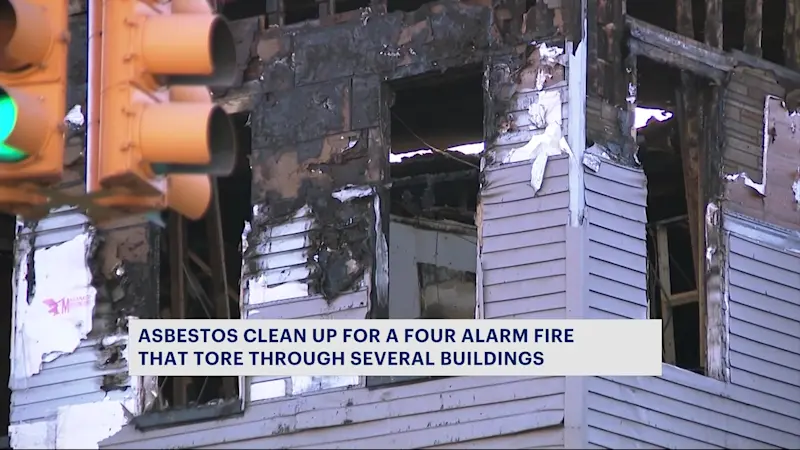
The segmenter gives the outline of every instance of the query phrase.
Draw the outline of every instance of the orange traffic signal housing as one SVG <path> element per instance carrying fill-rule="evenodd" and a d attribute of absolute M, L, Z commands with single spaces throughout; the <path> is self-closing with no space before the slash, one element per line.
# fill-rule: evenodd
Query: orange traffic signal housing
<path fill-rule="evenodd" d="M 37 192 L 39 187 L 59 181 L 63 172 L 64 150 L 64 116 L 66 112 L 67 64 L 69 35 L 68 24 L 68 5 L 66 1 L 43 0 L 0 0 L 0 135 L 3 139 L 0 151 L 0 211 L 24 215 L 32 206 L 44 204 L 48 197 Z"/>
<path fill-rule="evenodd" d="M 228 86 L 235 78 L 235 42 L 225 19 L 213 13 L 206 0 L 173 0 L 169 2 L 134 0 L 106 0 L 102 5 L 101 89 L 98 149 L 89 159 L 90 180 L 88 192 L 109 191 L 115 194 L 94 200 L 100 205 L 136 212 L 167 207 L 193 219 L 201 217 L 209 205 L 211 192 L 209 176 L 225 176 L 232 172 L 236 159 L 236 139 L 232 122 L 226 113 L 212 102 L 208 86 Z"/>

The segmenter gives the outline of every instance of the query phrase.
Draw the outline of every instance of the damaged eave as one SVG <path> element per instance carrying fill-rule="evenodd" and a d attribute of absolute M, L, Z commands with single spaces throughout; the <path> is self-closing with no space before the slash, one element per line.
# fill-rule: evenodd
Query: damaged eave
<path fill-rule="evenodd" d="M 649 58 L 657 62 L 706 76 L 717 81 L 722 81 L 726 75 L 735 65 L 735 59 L 731 56 L 706 44 L 696 41 L 626 15 L 626 23 L 630 36 L 628 42 L 629 49 L 635 55 Z"/>

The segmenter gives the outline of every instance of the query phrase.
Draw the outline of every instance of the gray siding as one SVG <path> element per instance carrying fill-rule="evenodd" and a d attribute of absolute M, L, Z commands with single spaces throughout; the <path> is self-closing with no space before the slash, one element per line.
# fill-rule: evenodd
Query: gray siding
<path fill-rule="evenodd" d="M 60 356 L 53 361 L 44 363 L 39 373 L 25 379 L 11 380 L 11 424 L 55 417 L 58 407 L 74 404 L 100 401 L 105 397 L 105 393 L 99 389 L 103 373 L 94 365 L 97 358 L 94 349 L 96 341 L 88 339 L 83 341 L 75 352 Z M 54 213 L 38 222 L 34 229 L 24 228 L 19 232 L 17 238 L 20 249 L 29 248 L 32 243 L 34 251 L 67 242 L 86 230 L 86 218 L 72 209 Z M 15 321 L 15 326 L 21 325 Z"/>
<path fill-rule="evenodd" d="M 565 319 L 566 295 L 566 227 L 569 217 L 569 182 L 568 177 L 569 161 L 567 157 L 550 157 L 541 189 L 535 196 L 531 184 L 531 162 L 516 163 L 490 168 L 485 171 L 486 181 L 481 196 L 481 234 L 482 238 L 481 259 L 485 318 L 554 319 Z"/>
<path fill-rule="evenodd" d="M 505 448 L 529 448 L 537 445 L 559 447 L 563 445 L 563 436 L 557 428 L 563 419 L 564 395 L 564 378 L 545 378 L 533 379 L 482 377 L 466 378 L 458 377 L 372 390 L 361 388 L 293 397 L 250 405 L 241 418 L 140 433 L 128 426 L 112 438 L 113 444 L 105 443 L 101 448 L 216 448 L 424 448 L 456 442 L 468 448 L 471 442 L 482 447 L 481 440 L 509 436 L 500 444 Z M 520 440 L 518 435 L 537 430 L 528 442 Z"/>
<path fill-rule="evenodd" d="M 729 350 L 731 383 L 793 402 L 796 410 L 800 412 L 800 257 L 777 250 L 730 232 L 729 237 L 729 269 L 728 273 L 730 329 Z M 796 433 L 800 435 L 800 424 Z"/>
<path fill-rule="evenodd" d="M 647 310 L 646 275 L 647 250 L 646 245 L 646 178 L 642 171 L 619 166 L 603 160 L 598 171 L 584 170 L 586 208 L 585 213 L 588 220 L 588 273 L 587 277 L 588 291 L 589 319 L 645 319 Z"/>
<path fill-rule="evenodd" d="M 249 401 L 243 417 L 142 433 L 129 426 L 103 444 L 103 448 L 515 448 L 563 448 L 564 378 L 455 377 L 373 389 L 363 388 L 363 380 L 346 377 L 258 377 L 251 380 Z M 542 189 L 534 198 L 530 182 L 530 163 L 513 164 L 487 170 L 487 185 L 482 196 L 482 264 L 486 318 L 563 318 L 565 302 L 565 225 L 568 219 L 567 158 L 551 158 Z M 250 300 L 257 294 L 262 301 L 246 305 L 246 318 L 366 319 L 368 302 L 366 289 L 343 295 L 329 303 L 317 296 L 273 300 L 250 291 Z M 303 240 L 298 238 L 314 225 L 309 223 L 284 234 L 270 232 L 270 248 L 288 252 L 301 251 Z M 272 263 L 268 269 L 279 273 L 280 267 Z M 258 273 L 246 274 L 247 279 L 259 279 Z M 291 239 L 293 246 L 280 244 Z"/>
<path fill-rule="evenodd" d="M 608 448 L 800 448 L 800 409 L 796 403 L 784 399 L 709 378 L 671 366 L 664 365 L 663 377 L 632 377 L 590 378 L 587 419 L 589 427 L 589 441 L 592 445 Z"/>
<path fill-rule="evenodd" d="M 800 448 L 800 404 L 798 400 L 800 341 L 800 291 L 799 258 L 731 234 L 729 242 L 729 288 L 731 381 L 726 383 L 664 364 L 663 377 L 593 377 L 588 380 L 587 416 L 588 440 L 591 446 L 606 448 Z M 645 280 L 645 261 L 642 257 L 637 266 L 630 268 L 640 273 L 641 283 Z M 625 235 L 644 235 L 644 223 L 640 223 L 638 231 L 631 227 Z M 587 191 L 592 182 L 587 178 Z M 638 313 L 644 315 L 643 305 Z M 592 204 L 587 192 L 587 203 Z M 621 224 L 617 230 L 625 230 Z"/>

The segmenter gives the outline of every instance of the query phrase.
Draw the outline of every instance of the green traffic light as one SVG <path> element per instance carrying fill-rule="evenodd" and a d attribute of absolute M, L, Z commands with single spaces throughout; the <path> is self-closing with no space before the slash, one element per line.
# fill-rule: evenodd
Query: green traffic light
<path fill-rule="evenodd" d="M 0 89 L 0 163 L 14 163 L 25 159 L 28 155 L 22 151 L 6 144 L 5 141 L 10 136 L 16 125 L 18 114 L 18 108 L 16 102 L 4 90 Z"/>

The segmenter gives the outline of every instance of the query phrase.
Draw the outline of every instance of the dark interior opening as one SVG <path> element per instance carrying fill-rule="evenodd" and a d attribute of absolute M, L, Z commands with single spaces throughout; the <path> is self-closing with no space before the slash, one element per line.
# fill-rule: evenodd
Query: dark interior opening
<path fill-rule="evenodd" d="M 783 36 L 786 0 L 763 0 L 763 17 L 762 46 L 763 58 L 772 62 L 783 65 Z M 676 31 L 676 9 L 675 0 L 666 0 L 655 2 L 651 0 L 627 0 L 626 5 L 627 14 L 652 24 L 671 31 Z M 742 50 L 743 46 L 745 19 L 745 0 L 724 0 L 723 5 L 723 48 L 727 50 L 733 49 Z M 705 3 L 701 1 L 694 1 L 692 10 L 695 39 L 704 42 Z"/>
<path fill-rule="evenodd" d="M 391 113 L 390 195 L 388 232 L 389 256 L 389 318 L 408 319 L 446 318 L 457 319 L 473 318 L 476 286 L 477 234 L 475 222 L 479 181 L 480 154 L 483 148 L 483 81 L 481 68 L 471 66 L 439 74 L 404 79 L 390 85 L 394 95 Z M 472 144 L 469 149 L 462 148 L 463 144 Z"/>
<path fill-rule="evenodd" d="M 169 226 L 162 235 L 160 313 L 162 318 L 184 318 L 191 319 L 224 318 L 220 312 L 225 306 L 219 306 L 220 301 L 227 303 L 231 318 L 240 318 L 239 293 L 242 265 L 241 242 L 245 222 L 251 220 L 250 190 L 251 176 L 249 161 L 251 134 L 246 114 L 233 115 L 240 150 L 235 170 L 230 176 L 217 179 L 219 197 L 225 201 L 219 201 L 219 215 L 213 213 L 213 203 L 203 219 L 195 221 L 180 218 L 177 214 L 170 212 L 165 213 Z M 165 377 L 158 380 L 161 391 L 159 404 L 153 406 L 158 410 L 203 405 L 222 399 L 238 398 L 238 380 L 234 377 Z M 218 252 L 222 248 L 227 285 L 227 295 L 213 295 L 219 287 L 219 274 L 214 265 L 219 259 Z M 182 240 L 184 244 L 183 281 L 179 280 L 172 266 L 180 261 L 175 256 L 177 243 Z M 173 302 L 176 283 L 183 283 L 183 303 L 179 304 Z M 212 237 L 221 233 L 222 245 L 216 245 L 219 240 Z M 218 216 L 221 227 L 213 226 Z"/>
<path fill-rule="evenodd" d="M 681 155 L 678 117 L 674 116 L 662 122 L 652 118 L 643 128 L 638 129 L 639 157 L 648 181 L 647 215 L 648 219 L 647 243 L 649 264 L 648 278 L 651 318 L 663 319 L 663 326 L 671 325 L 674 331 L 675 365 L 689 370 L 700 371 L 699 304 L 696 300 L 682 305 L 676 300 L 668 300 L 680 294 L 686 294 L 697 290 L 696 274 L 692 252 L 684 184 L 684 175 Z M 638 91 L 644 93 L 645 97 L 637 97 L 638 106 L 652 108 L 664 108 L 670 112 L 674 109 L 676 93 L 680 87 L 680 71 L 639 57 L 637 64 Z M 662 312 L 662 303 L 668 301 L 673 305 L 666 317 Z M 664 253 L 659 251 L 659 242 L 666 242 L 668 256 L 665 263 Z M 668 266 L 669 280 L 664 280 L 660 277 L 664 272 L 662 265 Z M 666 236 L 659 241 L 659 232 Z"/>
<path fill-rule="evenodd" d="M 284 1 L 284 24 L 288 25 L 305 21 L 319 19 L 319 7 L 315 0 L 292 0 L 290 1 Z"/>
<path fill-rule="evenodd" d="M 337 0 L 334 5 L 335 9 L 335 13 L 340 13 L 370 7 L 370 0 Z"/>
<path fill-rule="evenodd" d="M 391 111 L 391 152 L 395 161 L 390 166 L 390 175 L 392 180 L 390 213 L 394 215 L 409 217 L 420 217 L 435 220 L 449 220 L 473 225 L 479 187 L 478 174 L 480 155 L 447 150 L 465 144 L 476 144 L 480 147 L 483 140 L 483 93 L 482 72 L 473 66 L 464 69 L 431 76 L 407 79 L 392 85 L 394 92 L 394 101 Z"/>
<path fill-rule="evenodd" d="M 0 388 L 0 401 L 2 405 L 0 411 L 0 449 L 11 447 L 7 436 L 10 423 L 11 393 L 9 386 L 11 371 L 11 346 L 13 299 L 14 242 L 15 238 L 16 217 L 5 214 L 0 214 L 0 302 L 2 306 L 0 313 L 0 330 L 5 330 L 0 338 L 0 378 L 3 384 Z"/>
<path fill-rule="evenodd" d="M 399 11 L 410 12 L 415 11 L 420 8 L 424 5 L 433 1 L 434 0 L 387 0 L 387 12 L 392 13 L 390 12 Z"/>
<path fill-rule="evenodd" d="M 225 0 L 217 2 L 217 12 L 229 20 L 236 20 L 254 17 L 263 16 L 267 14 L 267 1 L 239 0 Z"/>

